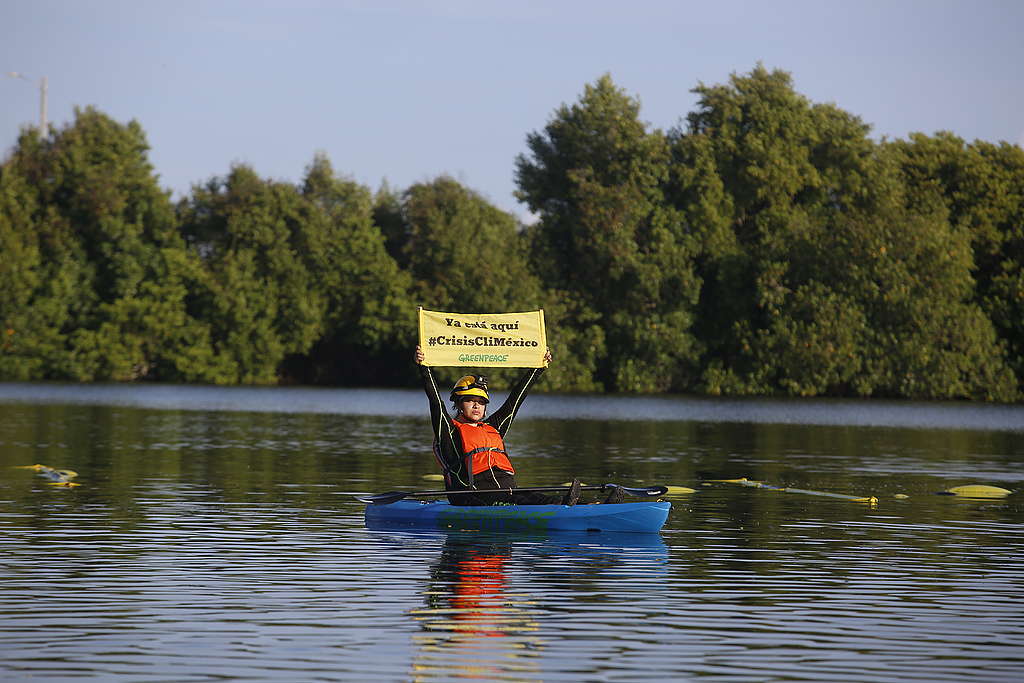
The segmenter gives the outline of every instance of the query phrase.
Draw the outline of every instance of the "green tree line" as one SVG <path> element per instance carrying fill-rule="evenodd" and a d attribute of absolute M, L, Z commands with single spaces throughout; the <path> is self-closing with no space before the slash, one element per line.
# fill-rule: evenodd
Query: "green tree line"
<path fill-rule="evenodd" d="M 948 133 L 875 141 L 863 120 L 831 104 L 813 103 L 796 91 L 789 73 L 759 66 L 722 84 L 696 86 L 697 107 L 664 132 L 640 119 L 641 103 L 605 76 L 586 86 L 576 102 L 558 107 L 543 129 L 527 134 L 525 151 L 513 163 L 518 197 L 537 219 L 528 226 L 446 175 L 398 191 L 386 185 L 375 192 L 336 172 L 326 156 L 316 155 L 299 184 L 269 180 L 244 164 L 198 185 L 177 202 L 159 185 L 140 124 L 120 124 L 94 108 L 78 109 L 72 122 L 44 137 L 27 127 L 0 167 L 0 379 L 389 386 L 409 384 L 416 306 L 463 312 L 544 309 L 555 359 L 543 387 L 552 391 L 887 397 L 1018 401 L 1024 372 L 1024 149 L 1008 143 L 968 142 Z"/>

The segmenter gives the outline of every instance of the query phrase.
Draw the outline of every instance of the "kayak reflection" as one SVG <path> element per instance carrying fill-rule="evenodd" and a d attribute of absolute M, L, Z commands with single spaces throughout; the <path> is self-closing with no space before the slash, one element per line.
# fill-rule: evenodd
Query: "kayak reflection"
<path fill-rule="evenodd" d="M 543 643 L 538 634 L 540 613 L 528 595 L 509 591 L 508 565 L 512 552 L 512 542 L 505 537 L 488 542 L 456 534 L 448 534 L 439 557 L 430 570 L 430 585 L 425 594 L 426 607 L 410 612 L 423 631 L 413 637 L 418 650 L 413 663 L 416 680 L 450 676 L 489 679 L 502 678 L 514 672 L 517 678 L 538 673 L 539 667 L 533 659 Z"/>
<path fill-rule="evenodd" d="M 549 612 L 565 602 L 574 600 L 573 584 L 577 578 L 598 577 L 638 562 L 648 568 L 665 565 L 668 551 L 659 534 L 584 533 L 565 532 L 501 534 L 488 532 L 405 530 L 397 533 L 407 541 L 444 541 L 438 558 L 430 567 L 423 607 L 409 611 L 421 630 L 412 637 L 417 649 L 413 664 L 415 681 L 434 678 L 531 679 L 539 677 L 539 654 L 545 645 L 545 621 L 557 616 Z"/>

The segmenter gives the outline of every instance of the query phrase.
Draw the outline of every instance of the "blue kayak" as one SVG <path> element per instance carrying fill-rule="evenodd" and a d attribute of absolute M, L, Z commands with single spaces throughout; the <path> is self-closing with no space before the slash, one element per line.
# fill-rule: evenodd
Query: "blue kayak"
<path fill-rule="evenodd" d="M 406 526 L 463 529 L 487 531 L 512 531 L 535 530 L 570 531 L 633 532 L 657 533 L 664 525 L 671 507 L 670 502 L 635 502 L 604 504 L 558 505 L 524 505 L 454 506 L 445 501 L 424 502 L 413 500 L 402 500 L 389 504 L 370 504 L 366 506 L 365 519 L 368 527 Z"/>

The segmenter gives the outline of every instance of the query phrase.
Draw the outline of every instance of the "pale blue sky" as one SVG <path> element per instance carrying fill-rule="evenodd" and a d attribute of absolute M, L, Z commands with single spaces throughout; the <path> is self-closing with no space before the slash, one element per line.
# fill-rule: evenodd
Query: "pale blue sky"
<path fill-rule="evenodd" d="M 605 73 L 642 103 L 641 117 L 655 127 L 668 130 L 695 107 L 694 85 L 726 82 L 731 72 L 748 72 L 758 63 L 792 72 L 797 90 L 815 102 L 832 102 L 872 124 L 874 135 L 900 139 L 915 131 L 950 130 L 968 140 L 1024 142 L 1024 2 L 1013 0 L 824 0 L 687 2 L 663 0 L 436 0 L 428 3 L 409 0 L 0 0 L 0 153 L 7 156 L 21 126 L 39 120 L 38 77 L 48 76 L 50 122 L 67 124 L 75 106 L 93 105 L 121 122 L 136 118 L 148 135 L 151 159 L 163 185 L 181 196 L 193 184 L 227 173 L 234 161 L 248 163 L 262 176 L 298 183 L 317 150 L 327 153 L 337 171 L 377 190 L 384 178 L 397 190 L 448 173 L 498 206 L 523 216 L 526 210 L 513 199 L 514 158 L 525 150 L 525 135 L 544 126 L 559 104 L 575 102 L 585 86 Z M 25 73 L 31 82 L 3 76 L 8 70 Z"/>

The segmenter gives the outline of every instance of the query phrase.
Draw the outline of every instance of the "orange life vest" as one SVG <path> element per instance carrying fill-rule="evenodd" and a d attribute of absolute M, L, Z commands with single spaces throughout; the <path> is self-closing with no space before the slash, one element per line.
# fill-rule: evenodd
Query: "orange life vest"
<path fill-rule="evenodd" d="M 464 456 L 471 473 L 475 475 L 494 467 L 501 469 L 514 474 L 514 470 L 511 463 L 506 454 L 501 436 L 495 428 L 485 423 L 465 423 L 453 420 L 453 425 L 457 428 L 461 436 Z"/>

